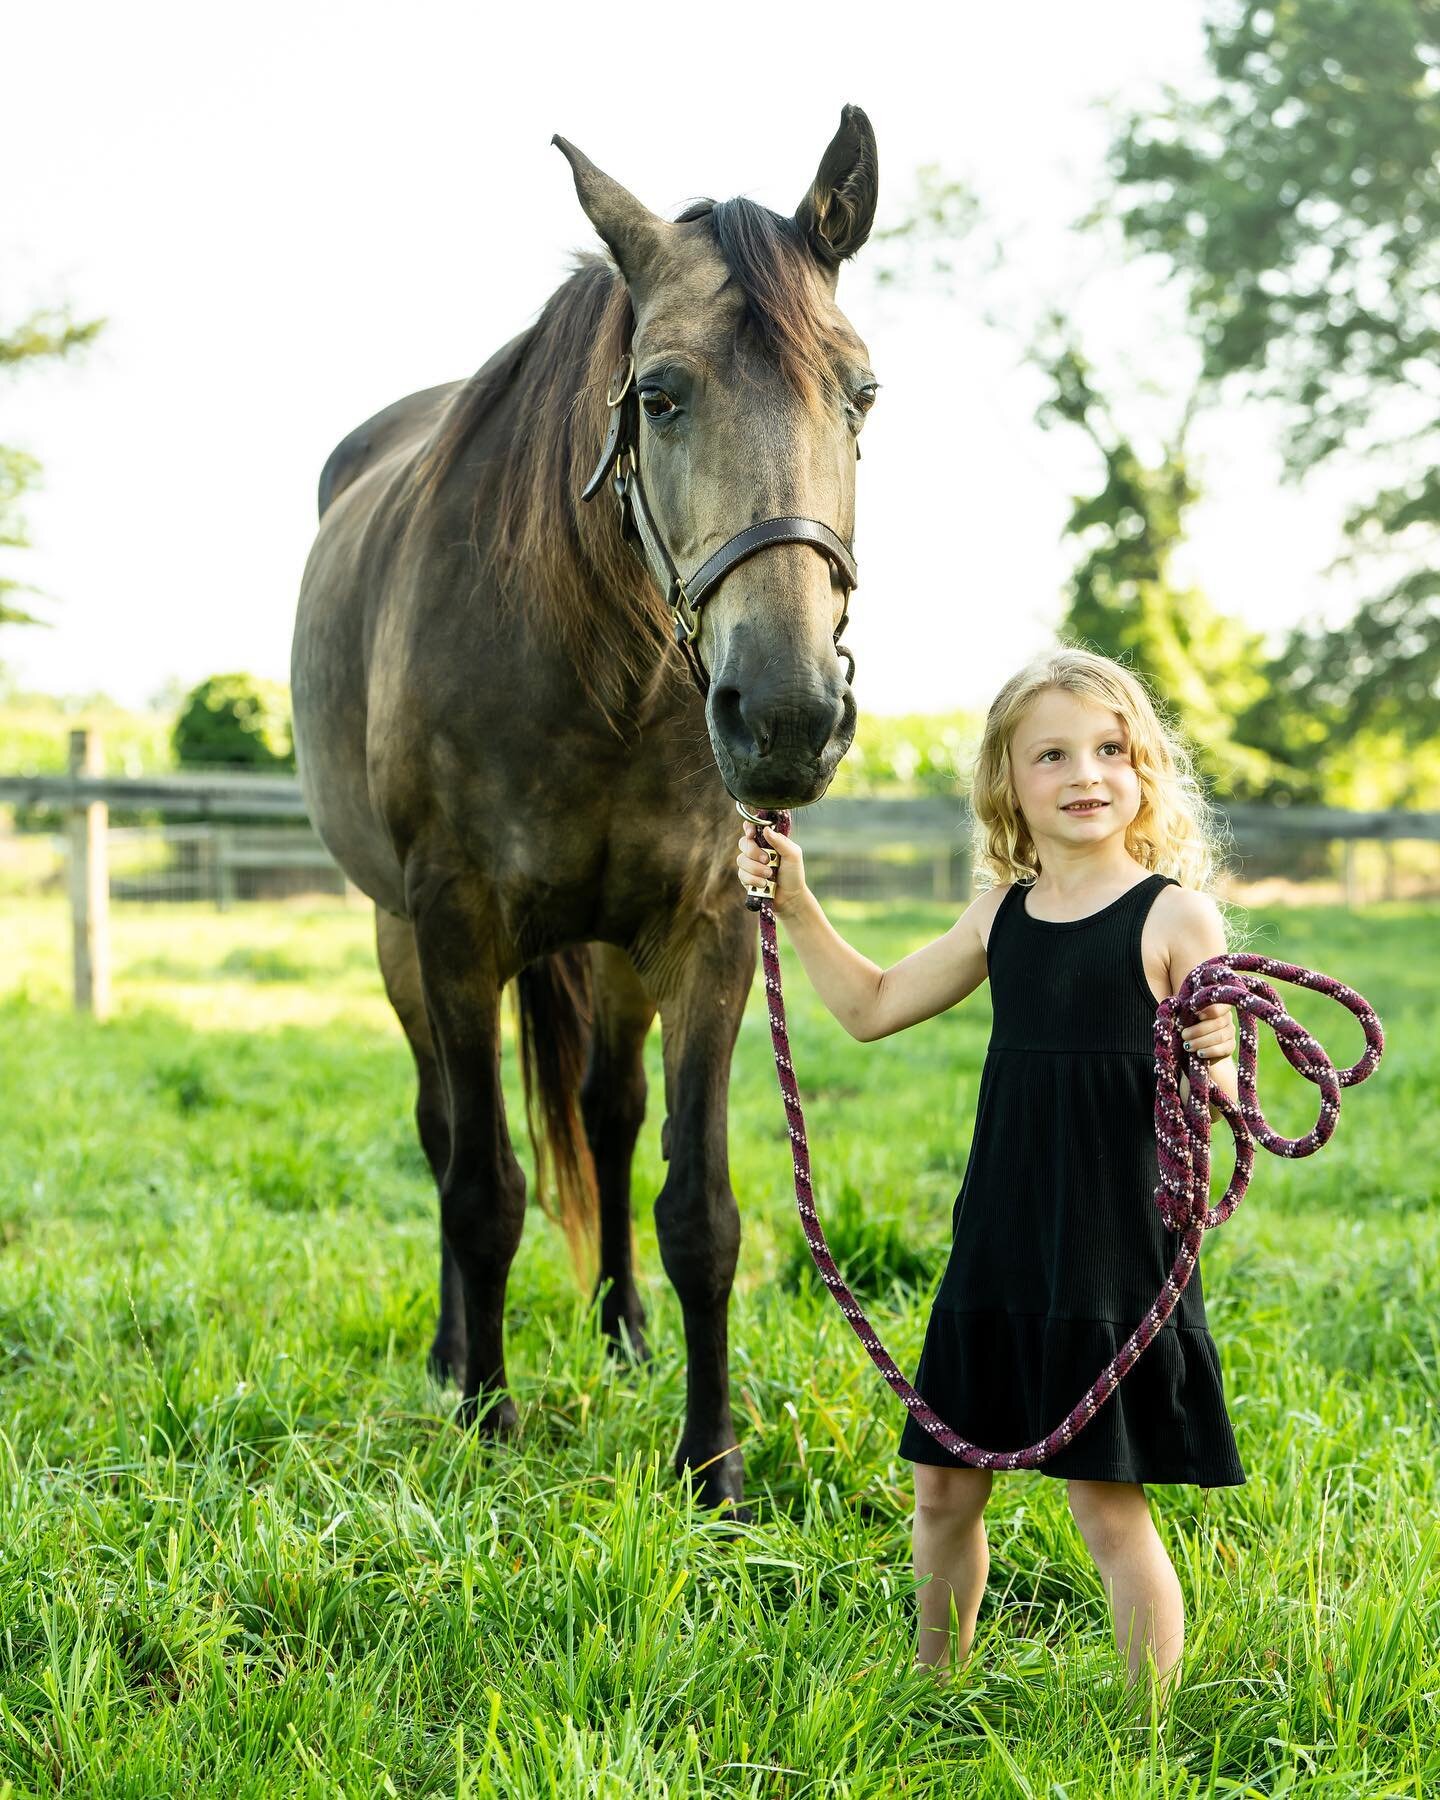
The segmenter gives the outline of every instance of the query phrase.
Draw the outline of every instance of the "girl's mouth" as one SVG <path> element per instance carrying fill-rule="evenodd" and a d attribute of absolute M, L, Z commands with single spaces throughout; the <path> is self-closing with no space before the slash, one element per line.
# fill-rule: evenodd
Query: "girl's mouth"
<path fill-rule="evenodd" d="M 1069 803 L 1061 809 L 1074 812 L 1087 812 L 1099 810 L 1108 804 L 1108 802 L 1098 801 L 1086 801 L 1084 802 Z"/>

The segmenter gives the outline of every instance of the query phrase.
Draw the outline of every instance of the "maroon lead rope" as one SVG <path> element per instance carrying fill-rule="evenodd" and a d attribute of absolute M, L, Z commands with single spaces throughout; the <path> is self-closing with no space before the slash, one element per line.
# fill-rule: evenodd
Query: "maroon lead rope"
<path fill-rule="evenodd" d="M 1164 1325 L 1196 1267 L 1204 1233 L 1229 1217 L 1246 1191 L 1254 1160 L 1253 1139 L 1280 1157 L 1310 1156 L 1330 1139 L 1338 1119 L 1341 1088 L 1361 1083 L 1375 1070 L 1385 1045 L 1380 1021 L 1364 998 L 1331 976 L 1245 952 L 1214 957 L 1192 969 L 1177 993 L 1159 1004 L 1154 1027 L 1156 1087 L 1155 1122 L 1160 1180 L 1153 1199 L 1167 1228 L 1183 1232 L 1181 1249 L 1156 1301 L 1104 1371 L 1063 1422 L 1035 1445 L 1008 1453 L 981 1449 L 947 1426 L 908 1382 L 881 1344 L 834 1263 L 814 1208 L 805 1124 L 786 1029 L 774 907 L 760 899 L 760 938 L 776 1067 L 789 1118 L 798 1211 L 816 1266 L 873 1362 L 919 1423 L 944 1449 L 971 1466 L 1004 1470 L 1036 1467 L 1063 1448 L 1092 1420 Z M 1239 1106 L 1217 1085 L 1212 1098 L 1232 1130 L 1237 1158 L 1231 1182 L 1219 1204 L 1209 1205 L 1211 1080 L 1205 1059 L 1191 1054 L 1186 1071 L 1190 1086 L 1186 1101 L 1180 1099 L 1181 1028 L 1209 1004 L 1231 1005 L 1239 1013 Z M 1286 1060 L 1322 1092 L 1316 1125 L 1302 1139 L 1285 1139 L 1272 1129 L 1260 1109 L 1256 1091 L 1257 1019 L 1271 1026 Z M 1315 990 L 1337 1000 L 1359 1019 L 1368 1048 L 1356 1064 L 1337 1073 L 1321 1045 L 1285 1011 L 1275 990 L 1249 969 Z M 790 812 L 771 809 L 767 818 L 783 836 L 790 836 Z"/>

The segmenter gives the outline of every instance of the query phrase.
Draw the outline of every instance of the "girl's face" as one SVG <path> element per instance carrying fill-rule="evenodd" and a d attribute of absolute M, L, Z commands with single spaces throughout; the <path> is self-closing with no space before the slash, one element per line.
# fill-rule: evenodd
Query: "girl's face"
<path fill-rule="evenodd" d="M 1016 800 L 1037 846 L 1045 839 L 1079 850 L 1117 837 L 1121 843 L 1140 806 L 1140 783 L 1132 762 L 1129 734 L 1121 717 L 1087 698 L 1058 689 L 1047 689 L 1038 695 L 1021 716 L 1012 734 L 1009 755 L 1011 778 Z"/>

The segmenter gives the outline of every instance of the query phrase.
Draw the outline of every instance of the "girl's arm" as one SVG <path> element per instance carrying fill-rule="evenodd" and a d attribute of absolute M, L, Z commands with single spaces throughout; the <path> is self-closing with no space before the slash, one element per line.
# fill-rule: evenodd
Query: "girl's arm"
<path fill-rule="evenodd" d="M 987 979 L 987 963 L 977 921 L 998 904 L 999 894 L 993 889 L 979 896 L 946 934 L 884 971 L 846 942 L 833 927 L 806 883 L 801 847 L 771 827 L 760 841 L 747 821 L 740 839 L 737 869 L 741 882 L 750 885 L 773 872 L 777 888 L 772 904 L 818 996 L 851 1036 L 864 1043 L 885 1037 L 955 1005 Z M 762 858 L 765 845 L 778 853 L 778 869 L 768 872 Z"/>
<path fill-rule="evenodd" d="M 1223 955 L 1227 949 L 1223 919 L 1213 900 L 1203 893 L 1183 888 L 1166 889 L 1166 948 L 1170 994 L 1175 994 L 1195 967 L 1214 956 Z M 1234 1058 L 1234 1028 L 1232 1008 L 1216 1004 L 1199 1010 L 1200 1025 L 1189 1029 L 1189 1037 L 1206 1056 L 1209 1080 L 1238 1102 L 1238 1068 Z M 1189 1096 L 1189 1080 L 1182 1072 L 1180 1086 L 1182 1101 Z M 1212 1120 L 1222 1116 L 1213 1101 L 1209 1107 Z"/>
<path fill-rule="evenodd" d="M 993 890 L 976 898 L 947 933 L 883 971 L 839 936 L 809 889 L 802 903 L 779 915 L 813 986 L 826 1006 L 859 1042 L 881 1039 L 948 1009 L 976 990 L 987 977 L 988 967 L 976 920 L 994 906 Z"/>

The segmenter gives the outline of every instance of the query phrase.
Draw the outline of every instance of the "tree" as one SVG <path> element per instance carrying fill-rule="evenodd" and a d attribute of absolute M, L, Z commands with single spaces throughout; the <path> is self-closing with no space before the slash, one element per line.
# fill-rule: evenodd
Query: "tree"
<path fill-rule="evenodd" d="M 1143 461 L 1095 386 L 1092 370 L 1061 318 L 1052 318 L 1050 346 L 1034 356 L 1055 387 L 1037 416 L 1046 428 L 1068 423 L 1085 432 L 1099 454 L 1102 478 L 1093 496 L 1076 498 L 1065 528 L 1085 552 L 1073 576 L 1060 634 L 1133 667 L 1175 711 L 1196 749 L 1198 768 L 1210 786 L 1233 799 L 1248 799 L 1283 791 L 1292 797 L 1309 796 L 1314 779 L 1286 766 L 1274 748 L 1249 743 L 1236 727 L 1237 718 L 1260 706 L 1268 691 L 1262 636 L 1216 610 L 1200 592 L 1177 587 L 1171 573 L 1172 554 L 1184 538 L 1184 514 L 1199 496 L 1185 457 L 1184 441 L 1194 405 L 1193 395 L 1173 438 L 1153 467 Z"/>
<path fill-rule="evenodd" d="M 93 341 L 104 325 L 103 319 L 76 324 L 66 311 L 37 311 L 0 339 L 0 371 L 8 373 L 27 363 L 46 358 L 65 359 Z M 23 495 L 38 484 L 41 464 L 31 455 L 17 448 L 0 445 L 0 549 L 28 548 L 29 540 L 21 507 Z M 11 603 L 10 596 L 20 592 L 37 593 L 33 587 L 0 573 L 0 624 L 39 624 L 45 622 Z"/>
<path fill-rule="evenodd" d="M 1286 408 L 1286 466 L 1296 480 L 1343 448 L 1392 465 L 1400 476 L 1347 519 L 1348 562 L 1367 557 L 1399 564 L 1399 575 L 1340 629 L 1296 629 L 1274 666 L 1280 702 L 1314 712 L 1345 734 L 1393 728 L 1411 746 L 1440 731 L 1440 472 L 1434 460 L 1440 328 L 1440 6 L 1433 0 L 1244 0 L 1216 15 L 1205 29 L 1215 91 L 1197 100 L 1168 91 L 1162 109 L 1128 119 L 1111 148 L 1117 215 L 1131 244 L 1166 258 L 1184 282 L 1209 382 L 1235 378 Z"/>
<path fill-rule="evenodd" d="M 269 769 L 293 769 L 295 765 L 289 693 L 283 684 L 240 673 L 213 676 L 192 689 L 182 706 L 171 734 L 176 761 L 182 765 L 225 765 Z"/>
<path fill-rule="evenodd" d="M 978 198 L 968 184 L 946 176 L 938 164 L 927 164 L 916 169 L 914 193 L 899 224 L 871 231 L 869 265 L 871 277 L 879 286 L 902 285 L 913 287 L 932 281 L 947 291 L 958 274 L 956 258 L 960 245 L 974 234 L 983 220 Z M 991 245 L 992 260 L 1000 255 L 998 243 Z"/>
<path fill-rule="evenodd" d="M 1199 496 L 1185 453 L 1185 434 L 1202 394 L 1193 392 L 1172 439 L 1148 465 L 1100 392 L 1094 370 L 1078 346 L 1074 326 L 1053 298 L 1047 305 L 1028 277 L 1018 279 L 1009 256 L 970 187 L 929 166 L 917 170 L 915 191 L 899 226 L 877 233 L 881 281 L 915 291 L 929 287 L 960 297 L 995 330 L 1023 344 L 1025 358 L 1043 373 L 1053 390 L 1036 415 L 1043 426 L 1071 425 L 1083 431 L 1099 454 L 1100 476 L 1093 495 L 1075 498 L 1065 529 L 1082 551 L 1057 630 L 1068 640 L 1082 642 L 1135 668 L 1166 698 L 1196 749 L 1198 768 L 1211 786 L 1234 800 L 1266 796 L 1309 797 L 1318 790 L 1315 774 L 1289 765 L 1281 745 L 1257 742 L 1235 725 L 1241 713 L 1267 723 L 1263 639 L 1213 607 L 1201 593 L 1175 585 L 1170 560 L 1185 536 L 1185 514 Z"/>

